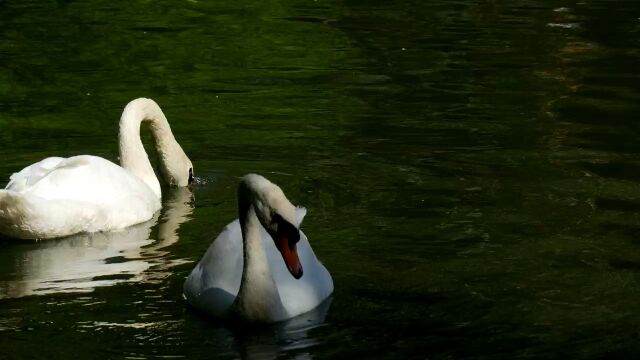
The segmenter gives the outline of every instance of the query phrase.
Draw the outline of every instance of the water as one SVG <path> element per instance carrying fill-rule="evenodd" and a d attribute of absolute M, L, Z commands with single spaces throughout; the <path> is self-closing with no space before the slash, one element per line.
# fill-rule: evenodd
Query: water
<path fill-rule="evenodd" d="M 189 192 L 165 189 L 163 211 L 152 221 L 118 234 L 83 235 L 45 243 L 0 243 L 0 358 L 353 358 L 634 358 L 638 352 L 640 276 L 640 126 L 640 4 L 633 1 L 522 1 L 513 3 L 489 1 L 281 1 L 260 3 L 212 2 L 3 1 L 0 5 L 0 178 L 5 179 L 13 172 L 48 155 L 68 156 L 86 152 L 117 161 L 117 122 L 124 104 L 138 96 L 153 97 L 162 106 L 180 143 L 192 159 L 200 183 Z M 222 227 L 236 216 L 235 189 L 240 175 L 257 171 L 280 185 L 293 202 L 309 208 L 303 227 L 315 251 L 333 275 L 336 289 L 330 304 L 296 323 L 260 328 L 230 326 L 203 318 L 188 308 L 180 295 L 183 280 Z"/>

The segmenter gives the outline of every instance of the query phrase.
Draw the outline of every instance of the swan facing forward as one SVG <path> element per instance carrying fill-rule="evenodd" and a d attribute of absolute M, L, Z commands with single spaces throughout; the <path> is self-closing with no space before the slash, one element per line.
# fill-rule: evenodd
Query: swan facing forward
<path fill-rule="evenodd" d="M 248 321 L 263 322 L 275 322 L 285 320 L 312 310 L 325 300 L 333 292 L 333 281 L 328 271 L 317 259 L 306 237 L 298 228 L 307 210 L 293 206 L 279 187 L 260 175 L 250 174 L 242 178 L 238 191 L 239 219 L 226 226 L 188 277 L 184 285 L 184 295 L 192 306 L 214 317 L 225 318 L 239 317 Z"/>
<path fill-rule="evenodd" d="M 140 98 L 130 102 L 125 108 L 121 117 L 119 127 L 120 166 L 100 157 L 83 155 L 67 158 L 51 157 L 31 165 L 12 175 L 5 189 L 0 191 L 0 233 L 14 238 L 27 239 L 42 239 L 62 237 L 78 233 L 119 230 L 149 220 L 161 207 L 161 193 L 160 184 L 153 170 L 140 138 L 140 126 L 142 122 L 149 122 L 161 163 L 160 169 L 169 185 L 186 186 L 193 180 L 193 165 L 175 139 L 166 118 L 160 108 L 153 100 Z"/>

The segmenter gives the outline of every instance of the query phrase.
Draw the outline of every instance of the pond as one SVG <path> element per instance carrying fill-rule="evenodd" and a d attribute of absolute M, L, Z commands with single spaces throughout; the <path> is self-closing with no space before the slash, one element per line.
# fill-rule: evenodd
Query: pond
<path fill-rule="evenodd" d="M 176 137 L 193 162 L 198 183 L 190 189 L 163 188 L 163 210 L 152 220 L 119 233 L 102 233 L 41 242 L 0 241 L 0 358 L 355 358 L 503 359 L 524 358 L 632 358 L 638 355 L 640 324 L 640 111 L 640 3 L 633 1 L 467 1 L 285 0 L 249 3 L 225 1 L 7 1 L 0 3 L 0 185 L 4 186 L 12 173 L 47 156 L 97 155 L 118 162 L 118 118 L 128 101 L 143 96 L 155 99 L 166 113 Z M 182 296 L 183 281 L 224 226 L 237 217 L 236 190 L 240 176 L 250 172 L 263 174 L 282 188 L 292 202 L 309 209 L 302 227 L 317 255 L 332 274 L 336 290 L 328 304 L 297 322 L 264 327 L 235 327 L 208 319 L 190 309 Z"/>

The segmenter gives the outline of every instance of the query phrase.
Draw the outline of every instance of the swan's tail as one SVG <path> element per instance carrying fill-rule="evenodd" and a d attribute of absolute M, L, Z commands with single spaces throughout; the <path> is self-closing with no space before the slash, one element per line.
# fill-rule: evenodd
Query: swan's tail
<path fill-rule="evenodd" d="M 67 201 L 55 200 L 47 200 L 34 196 L 26 195 L 9 190 L 0 190 L 0 234 L 14 238 L 23 239 L 40 239 L 61 237 L 79 232 L 86 231 L 96 217 L 96 210 L 91 207 L 82 207 Z"/>

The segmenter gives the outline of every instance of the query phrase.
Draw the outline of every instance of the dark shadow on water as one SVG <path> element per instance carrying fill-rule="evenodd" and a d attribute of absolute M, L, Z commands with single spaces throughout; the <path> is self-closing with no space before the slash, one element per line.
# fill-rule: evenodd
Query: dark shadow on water
<path fill-rule="evenodd" d="M 594 203 L 597 208 L 601 210 L 620 211 L 636 212 L 640 211 L 640 202 L 635 200 L 622 199 L 604 198 L 596 198 Z"/>

